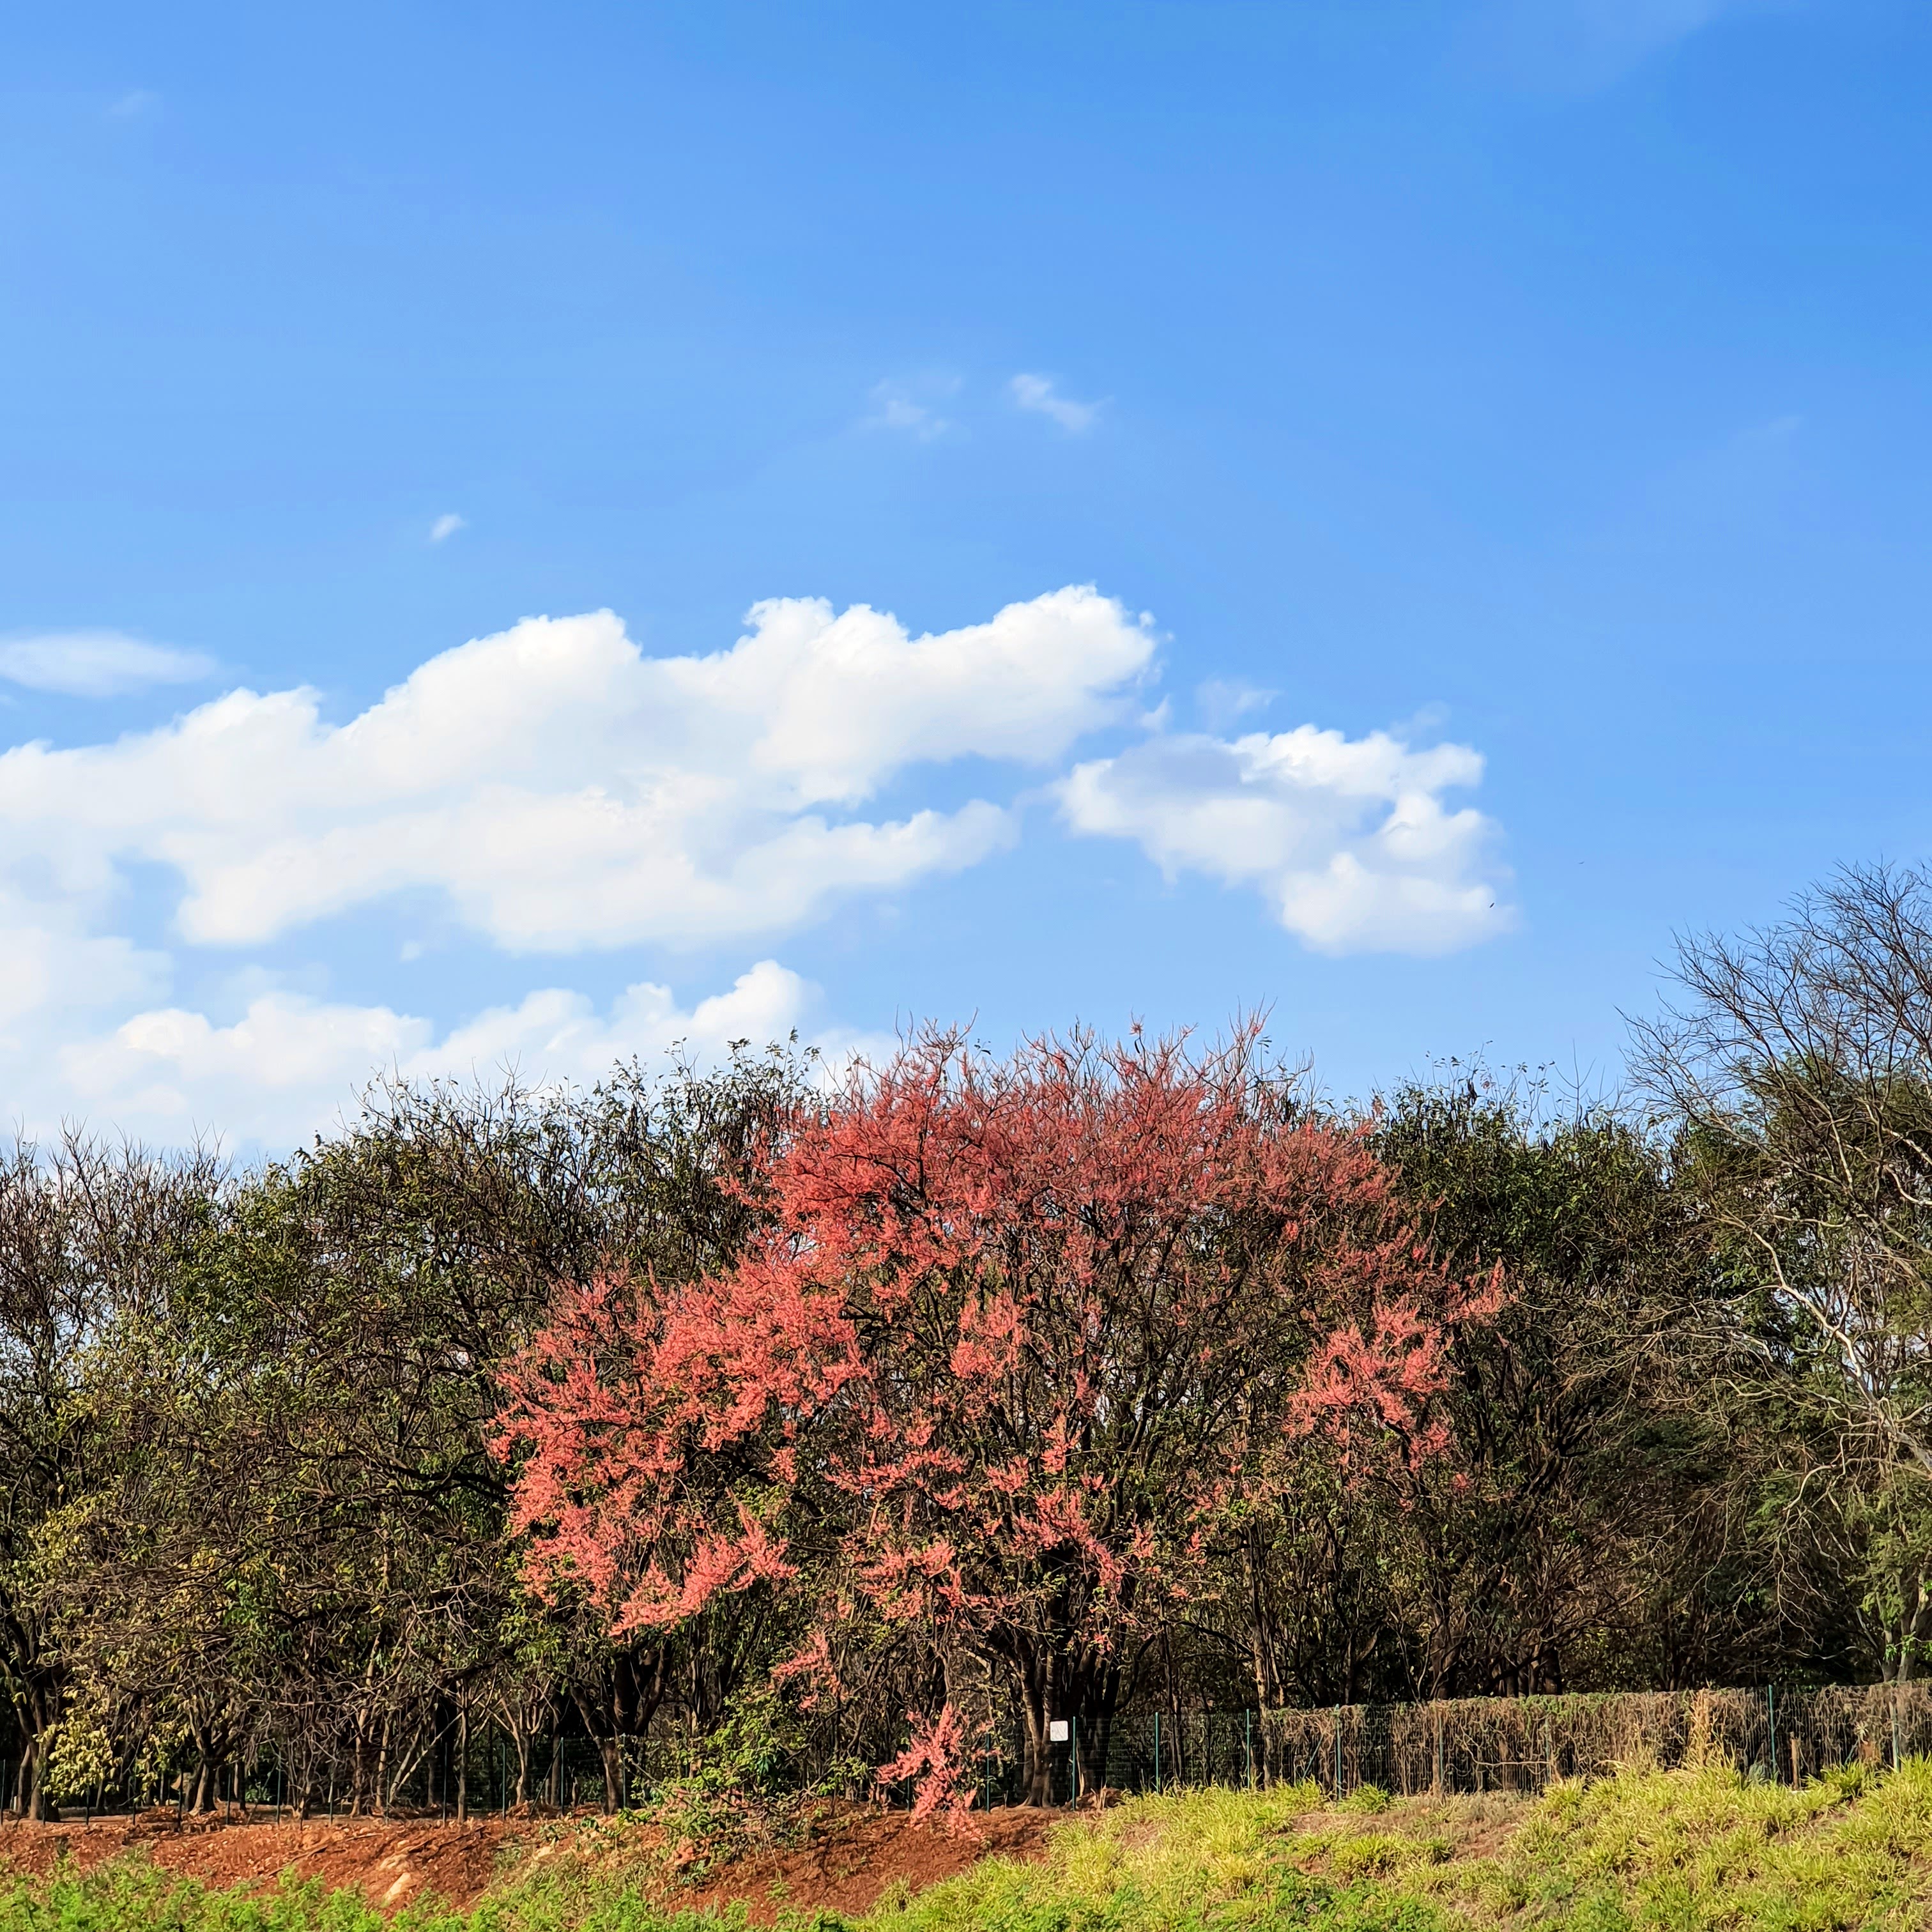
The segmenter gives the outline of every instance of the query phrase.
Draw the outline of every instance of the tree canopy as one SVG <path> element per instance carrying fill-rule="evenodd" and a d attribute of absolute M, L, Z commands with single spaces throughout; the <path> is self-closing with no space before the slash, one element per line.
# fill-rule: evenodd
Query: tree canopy
<path fill-rule="evenodd" d="M 1084 1778 L 1100 1783 L 1127 1720 L 1198 1711 L 1568 1690 L 1916 1675 L 1932 1648 L 1932 885 L 1916 872 L 1848 872 L 1757 934 L 1686 940 L 1672 1001 L 1637 1030 L 1639 1085 L 1624 1099 L 1562 1098 L 1536 1075 L 1453 1065 L 1356 1106 L 1326 1102 L 1244 1028 L 1219 1043 L 1070 1032 L 1002 1057 L 937 1031 L 838 1079 L 783 1046 L 709 1070 L 620 1068 L 594 1090 L 390 1084 L 338 1131 L 256 1169 L 67 1138 L 0 1160 L 0 1736 L 13 1803 L 37 1814 L 103 1788 L 201 1806 L 266 1753 L 293 1804 L 380 1810 L 406 1790 L 463 1809 L 484 1740 L 521 1800 L 574 1740 L 612 1806 L 650 1766 L 854 1788 L 902 1779 L 930 1806 L 964 1802 L 968 1760 L 1011 1748 L 1022 1792 L 1047 1795 L 1055 1720 L 1072 1719 Z"/>

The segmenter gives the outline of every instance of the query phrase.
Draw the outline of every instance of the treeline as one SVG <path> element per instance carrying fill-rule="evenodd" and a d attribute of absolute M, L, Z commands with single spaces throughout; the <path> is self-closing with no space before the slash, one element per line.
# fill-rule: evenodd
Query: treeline
<path fill-rule="evenodd" d="M 1932 890 L 1917 873 L 1847 872 L 1763 933 L 1684 945 L 1675 1001 L 1637 1033 L 1630 1093 L 1587 1105 L 1462 1067 L 1355 1110 L 1324 1106 L 1248 1031 L 1218 1048 L 1073 1036 L 996 1063 L 949 1039 L 830 1093 L 788 1049 L 660 1077 L 622 1068 L 592 1093 L 388 1085 L 343 1130 L 256 1171 L 70 1139 L 16 1150 L 0 1174 L 0 1658 L 13 1716 L 14 1802 L 34 1816 L 102 1788 L 208 1804 L 236 1767 L 272 1755 L 292 1804 L 381 1809 L 431 1773 L 454 1802 L 474 1738 L 502 1739 L 524 1799 L 560 1732 L 596 1744 L 615 1804 L 622 1739 L 676 1738 L 682 1762 L 770 1780 L 862 1782 L 884 1766 L 943 1795 L 949 1765 L 1010 1734 L 1043 1790 L 1048 1722 L 1075 1715 L 1091 1784 L 1124 1713 L 1914 1675 L 1932 1638 Z"/>

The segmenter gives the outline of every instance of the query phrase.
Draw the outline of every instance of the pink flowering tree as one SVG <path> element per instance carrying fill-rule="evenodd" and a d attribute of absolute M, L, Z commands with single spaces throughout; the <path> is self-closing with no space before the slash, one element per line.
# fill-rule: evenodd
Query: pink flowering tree
<path fill-rule="evenodd" d="M 923 1038 L 773 1142 L 760 1166 L 770 1224 L 731 1272 L 663 1293 L 620 1274 L 560 1293 L 549 1325 L 506 1374 L 502 1448 L 518 1460 L 515 1508 L 537 1587 L 586 1589 L 620 1633 L 677 1627 L 727 1592 L 794 1594 L 808 1635 L 782 1672 L 808 1697 L 836 1690 L 857 1642 L 918 1652 L 934 1693 L 892 1775 L 917 1774 L 922 1805 L 955 1796 L 967 1738 L 952 1693 L 962 1660 L 1014 1685 L 1025 1718 L 1029 1794 L 1047 1796 L 1050 1720 L 1077 1718 L 1087 1781 L 1098 1782 L 1118 1700 L 1138 1646 L 1208 1586 L 1217 1535 L 1232 1511 L 1290 1477 L 1294 1446 L 1320 1432 L 1343 1454 L 1420 1464 L 1445 1447 L 1432 1400 L 1444 1384 L 1447 1332 L 1493 1306 L 1494 1283 L 1459 1286 L 1433 1262 L 1360 1135 L 1311 1117 L 1262 1062 L 1252 1029 L 1205 1053 L 1180 1040 L 1045 1040 L 997 1062 L 942 1034 Z"/>

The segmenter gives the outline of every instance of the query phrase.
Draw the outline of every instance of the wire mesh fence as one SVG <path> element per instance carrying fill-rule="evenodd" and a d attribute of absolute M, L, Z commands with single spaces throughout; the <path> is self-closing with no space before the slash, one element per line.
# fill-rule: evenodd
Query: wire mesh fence
<path fill-rule="evenodd" d="M 1725 1765 L 1747 1774 L 1793 1783 L 1847 1762 L 1895 1766 L 1904 1756 L 1932 1754 L 1932 1685 L 1910 1683 L 1852 1687 L 1709 1689 L 1682 1692 L 1592 1694 L 1244 1712 L 1128 1712 L 1112 1728 L 1102 1780 L 1088 1751 L 1084 1781 L 1126 1792 L 1309 1781 L 1334 1796 L 1371 1784 L 1394 1794 L 1540 1791 L 1555 1778 L 1603 1776 L 1621 1767 Z M 974 1779 L 982 1802 L 1009 1802 L 1020 1790 L 1018 1739 L 983 1742 Z M 1076 1732 L 1055 1750 L 1052 1789 L 1054 1802 L 1073 1802 Z"/>
<path fill-rule="evenodd" d="M 1406 1706 L 1360 1706 L 1256 1712 L 1239 1728 L 1228 1716 L 1183 1718 L 1179 1736 L 1163 1749 L 1150 1719 L 1108 1754 L 1108 1780 L 1138 1791 L 1162 1784 L 1312 1781 L 1333 1795 L 1371 1784 L 1394 1793 L 1540 1790 L 1555 1778 L 1604 1775 L 1621 1766 L 1726 1764 L 1744 1773 L 1792 1782 L 1846 1762 L 1896 1765 L 1904 1756 L 1932 1753 L 1932 1686 L 1911 1682 L 1857 1687 L 1744 1688 L 1460 1700 Z"/>
<path fill-rule="evenodd" d="M 520 1805 L 556 1812 L 598 1808 L 628 1804 L 676 1772 L 677 1747 L 660 1740 L 626 1737 L 604 1742 L 568 1734 L 526 1739 L 520 1766 L 514 1739 L 500 1729 L 478 1726 L 463 1748 L 446 1733 L 410 1750 L 399 1769 L 365 1765 L 359 1778 L 351 1760 L 310 1768 L 308 1778 L 298 1779 L 272 1745 L 223 1764 L 204 1778 L 198 1762 L 159 1763 L 146 1750 L 78 1791 L 68 1790 L 50 1809 L 69 1819 L 167 1810 L 183 1822 L 196 1816 L 273 1820 L 296 1815 L 331 1820 L 355 1815 L 422 1817 L 506 1814 Z M 0 1757 L 0 1816 L 20 1817 L 24 1804 L 19 1759 Z"/>
<path fill-rule="evenodd" d="M 1932 1755 L 1932 1683 L 1849 1687 L 1743 1688 L 1444 1700 L 1428 1703 L 1242 1711 L 1126 1711 L 1112 1725 L 1101 1768 L 1090 1741 L 1080 1754 L 1077 1721 L 1050 1753 L 1049 1802 L 1072 1803 L 1082 1782 L 1125 1792 L 1310 1781 L 1335 1796 L 1372 1784 L 1392 1793 L 1538 1792 L 1556 1778 L 1603 1776 L 1621 1767 L 1726 1765 L 1747 1774 L 1792 1783 L 1845 1763 L 1895 1766 L 1906 1756 Z M 340 1766 L 307 1785 L 307 1814 L 442 1816 L 507 1813 L 520 1803 L 554 1812 L 636 1805 L 693 1771 L 698 1761 L 692 1742 L 675 1733 L 599 1740 L 559 1733 L 524 1738 L 521 1756 L 507 1733 L 480 1727 L 460 1749 L 448 1735 L 412 1754 L 407 1772 L 382 1783 Z M 64 1812 L 90 1816 L 164 1806 L 185 1821 L 196 1803 L 226 1816 L 286 1816 L 302 1804 L 286 1766 L 266 1750 L 204 1780 L 191 1768 L 102 1776 L 92 1790 L 65 1801 Z M 979 1802 L 996 1806 L 1024 1797 L 1024 1755 L 1016 1731 L 978 1741 L 969 1775 Z M 0 1760 L 6 1812 L 18 1815 L 17 1763 Z"/>

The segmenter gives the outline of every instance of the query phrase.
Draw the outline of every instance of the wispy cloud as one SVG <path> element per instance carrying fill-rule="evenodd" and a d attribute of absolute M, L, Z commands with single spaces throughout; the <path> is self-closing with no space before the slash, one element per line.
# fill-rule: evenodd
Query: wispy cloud
<path fill-rule="evenodd" d="M 38 634 L 0 642 L 0 679 L 34 690 L 79 697 L 102 698 L 124 694 L 160 685 L 189 683 L 209 676 L 215 668 L 214 660 L 202 653 L 157 645 L 112 631 L 90 631 Z"/>
<path fill-rule="evenodd" d="M 1254 687 L 1239 680 L 1215 679 L 1204 681 L 1196 688 L 1196 699 L 1202 718 L 1210 730 L 1222 730 L 1248 714 L 1266 708 L 1280 694 L 1275 691 Z"/>
<path fill-rule="evenodd" d="M 128 91 L 111 104 L 106 111 L 109 118 L 128 122 L 142 118 L 159 109 L 161 96 L 151 90 L 138 88 Z"/>
<path fill-rule="evenodd" d="M 1092 428 L 1105 405 L 1105 400 L 1084 403 L 1060 394 L 1053 380 L 1038 374 L 1022 372 L 1012 377 L 1009 387 L 1013 399 L 1021 409 L 1044 415 L 1071 434 L 1084 434 Z"/>
<path fill-rule="evenodd" d="M 1508 81 L 1540 89 L 1585 91 L 1613 83 L 1646 60 L 1696 34 L 1723 17 L 1787 3 L 1789 0 L 1487 0 L 1473 17 L 1474 43 L 1480 59 Z"/>
<path fill-rule="evenodd" d="M 448 512 L 439 516 L 434 523 L 429 533 L 428 542 L 433 544 L 440 544 L 466 526 L 466 519 L 455 512 Z"/>
<path fill-rule="evenodd" d="M 869 398 L 874 408 L 862 426 L 907 433 L 924 442 L 935 440 L 956 426 L 940 412 L 938 404 L 957 393 L 961 384 L 956 376 L 915 380 L 887 379 L 874 386 Z"/>

